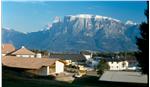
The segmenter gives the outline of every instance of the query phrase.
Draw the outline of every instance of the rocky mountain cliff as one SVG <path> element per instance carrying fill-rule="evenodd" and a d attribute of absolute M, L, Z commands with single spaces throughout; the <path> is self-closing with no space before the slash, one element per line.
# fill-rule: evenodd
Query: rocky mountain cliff
<path fill-rule="evenodd" d="M 23 45 L 29 48 L 34 49 L 38 49 L 47 50 L 55 52 L 78 52 L 82 50 L 104 51 L 133 51 L 137 50 L 136 43 L 135 45 L 136 40 L 135 36 L 136 37 L 140 35 L 139 33 L 138 24 L 135 23 L 131 21 L 126 21 L 128 22 L 124 23 L 119 20 L 109 17 L 102 16 L 96 15 L 82 14 L 78 14 L 80 15 L 68 15 L 61 19 L 58 17 L 54 20 L 51 26 L 50 25 L 44 29 L 40 31 L 27 33 L 27 34 L 15 31 L 15 30 L 2 29 L 2 42 L 5 43 L 11 43 L 15 45 L 17 47 L 21 47 L 21 45 Z"/>

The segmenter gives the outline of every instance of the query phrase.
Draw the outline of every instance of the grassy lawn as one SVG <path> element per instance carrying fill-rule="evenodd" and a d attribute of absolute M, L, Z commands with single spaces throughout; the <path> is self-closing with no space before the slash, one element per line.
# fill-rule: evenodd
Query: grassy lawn
<path fill-rule="evenodd" d="M 17 75 L 14 73 L 3 72 L 2 77 L 2 87 L 146 87 L 146 85 L 140 84 L 136 84 L 120 83 L 104 82 L 102 82 L 98 81 L 98 77 L 94 76 L 84 76 L 80 78 L 75 79 L 72 83 L 64 82 L 55 80 L 41 79 L 33 79 L 24 77 Z"/>
<path fill-rule="evenodd" d="M 41 79 L 25 78 L 27 77 L 20 76 L 20 74 L 10 71 L 5 71 L 7 70 L 3 71 L 2 76 L 2 87 L 78 87 L 76 86 L 75 86 L 72 84 L 65 82 L 57 81 L 55 80 Z"/>

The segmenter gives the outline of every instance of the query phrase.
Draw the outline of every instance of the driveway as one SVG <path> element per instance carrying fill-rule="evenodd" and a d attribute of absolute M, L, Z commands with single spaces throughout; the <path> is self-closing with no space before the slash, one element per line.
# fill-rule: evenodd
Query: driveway
<path fill-rule="evenodd" d="M 66 73 L 65 71 L 65 74 L 63 74 L 56 76 L 56 80 L 60 81 L 71 82 L 75 79 L 73 77 L 74 73 Z"/>
<path fill-rule="evenodd" d="M 147 83 L 148 77 L 147 75 L 143 75 L 139 72 L 135 72 L 121 71 L 106 71 L 100 78 L 99 80 L 102 81 L 107 81 L 118 82 L 122 82 L 137 83 Z"/>

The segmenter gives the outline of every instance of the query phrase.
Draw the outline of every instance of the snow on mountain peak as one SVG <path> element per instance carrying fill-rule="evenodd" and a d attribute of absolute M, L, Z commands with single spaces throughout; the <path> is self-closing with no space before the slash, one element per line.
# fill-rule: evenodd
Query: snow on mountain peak
<path fill-rule="evenodd" d="M 28 32 L 21 32 L 24 34 L 28 34 Z"/>
<path fill-rule="evenodd" d="M 25 35 L 21 33 L 19 34 L 15 32 L 17 31 L 9 32 L 3 32 L 3 42 L 11 42 L 18 45 L 18 46 L 24 44 L 28 41 L 28 43 L 33 43 L 31 44 L 27 44 L 28 47 L 33 47 L 32 49 L 36 48 L 41 49 L 45 49 L 51 51 L 62 52 L 66 51 L 69 52 L 73 51 L 80 52 L 81 50 L 85 50 L 106 51 L 112 52 L 121 51 L 135 51 L 137 50 L 135 42 L 136 40 L 135 36 L 136 37 L 140 36 L 140 33 L 138 27 L 139 26 L 133 25 L 130 24 L 134 24 L 133 22 L 129 21 L 126 23 L 130 25 L 126 25 L 125 23 L 116 22 L 119 20 L 108 17 L 97 15 L 79 14 L 81 15 L 75 15 L 65 16 L 63 20 L 61 22 L 59 17 L 55 17 L 55 24 L 49 24 L 45 26 L 44 25 L 44 29 L 51 29 L 49 30 L 44 31 L 32 32 L 28 33 Z M 41 44 L 36 42 L 43 40 Z M 13 39 L 16 38 L 15 40 Z M 114 48 L 111 47 L 116 47 Z"/>
<path fill-rule="evenodd" d="M 97 15 L 94 17 L 100 19 L 104 18 L 104 19 L 108 18 L 108 17 Z"/>
<path fill-rule="evenodd" d="M 75 18 L 92 18 L 93 15 L 87 14 L 78 14 L 76 15 L 67 15 L 67 16 Z"/>
<path fill-rule="evenodd" d="M 85 14 L 79 14 L 75 15 L 68 15 L 66 16 L 71 18 L 71 20 L 74 20 L 76 18 L 82 18 L 86 19 L 87 18 L 88 19 L 95 18 L 95 20 L 104 19 L 112 20 L 118 22 L 119 22 L 121 21 L 110 17 L 108 17 L 99 15 Z"/>
<path fill-rule="evenodd" d="M 46 26 L 46 29 L 49 30 L 52 26 L 51 22 L 50 24 L 49 22 Z"/>
<path fill-rule="evenodd" d="M 110 17 L 103 16 L 97 15 L 94 17 L 97 19 L 104 19 L 113 20 L 119 22 L 121 21 Z"/>
<path fill-rule="evenodd" d="M 56 23 L 61 21 L 61 18 L 57 16 L 54 18 L 53 24 L 54 23 Z"/>
<path fill-rule="evenodd" d="M 76 17 L 83 18 L 92 18 L 93 15 L 87 14 L 78 14 L 80 15 L 76 15 Z"/>
<path fill-rule="evenodd" d="M 136 25 L 136 23 L 132 22 L 134 21 L 129 20 L 124 24 Z"/>
<path fill-rule="evenodd" d="M 7 30 L 11 30 L 11 28 L 7 27 L 4 28 Z"/>

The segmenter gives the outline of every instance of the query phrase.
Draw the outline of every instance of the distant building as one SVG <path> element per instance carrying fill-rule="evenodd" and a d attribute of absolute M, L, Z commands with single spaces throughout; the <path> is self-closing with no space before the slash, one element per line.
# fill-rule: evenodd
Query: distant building
<path fill-rule="evenodd" d="M 2 49 L 1 47 L 2 51 L 2 56 L 4 56 L 8 55 L 13 52 L 15 51 L 15 47 L 11 44 L 2 44 Z"/>
<path fill-rule="evenodd" d="M 56 58 L 60 59 L 64 61 L 66 65 L 71 65 L 69 64 L 76 65 L 84 65 L 86 61 L 86 58 L 81 54 L 50 54 L 49 58 Z"/>
<path fill-rule="evenodd" d="M 124 60 L 120 61 L 108 61 L 108 64 L 110 68 L 110 70 L 124 70 L 128 69 L 128 61 L 122 61 Z"/>
<path fill-rule="evenodd" d="M 110 68 L 110 70 L 135 70 L 139 69 L 137 60 L 136 59 L 133 55 L 132 57 L 125 57 L 127 58 L 123 57 L 111 57 L 113 58 L 109 57 L 109 58 L 95 57 L 92 58 L 87 61 L 87 65 L 92 68 L 96 68 L 99 63 L 102 59 L 106 60 L 106 61 L 108 64 Z"/>
<path fill-rule="evenodd" d="M 14 69 L 12 68 L 17 69 L 19 69 L 29 73 L 33 73 L 32 74 L 45 76 L 53 74 L 58 73 L 58 74 L 64 72 L 64 63 L 60 61 L 57 59 L 41 58 L 19 58 L 15 56 L 6 56 L 2 57 L 2 66 L 8 67 Z"/>
<path fill-rule="evenodd" d="M 128 62 L 128 70 L 135 70 L 142 69 L 138 66 L 139 64 L 135 57 L 129 58 L 128 56 L 126 59 Z"/>
<path fill-rule="evenodd" d="M 86 59 L 87 60 L 91 59 L 93 55 L 93 53 L 88 51 L 82 51 L 81 53 Z"/>
<path fill-rule="evenodd" d="M 91 67 L 92 68 L 96 68 L 99 63 L 101 59 L 101 57 L 94 57 L 92 58 L 88 60 L 87 59 L 87 63 L 86 61 L 87 65 Z"/>
<path fill-rule="evenodd" d="M 33 58 L 37 55 L 35 53 L 29 50 L 23 46 L 21 48 L 12 53 L 12 55 L 19 57 L 28 58 L 30 57 Z"/>
<path fill-rule="evenodd" d="M 105 59 L 107 62 L 110 68 L 110 70 L 136 70 L 137 68 L 138 63 L 134 57 L 130 58 L 107 58 Z M 133 69 L 133 67 L 134 67 L 134 68 Z"/>

